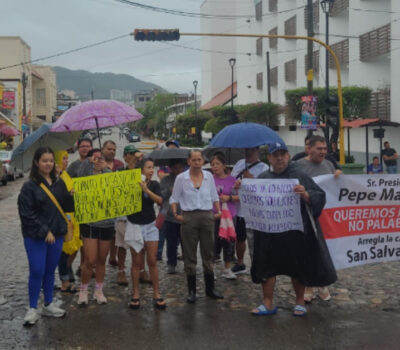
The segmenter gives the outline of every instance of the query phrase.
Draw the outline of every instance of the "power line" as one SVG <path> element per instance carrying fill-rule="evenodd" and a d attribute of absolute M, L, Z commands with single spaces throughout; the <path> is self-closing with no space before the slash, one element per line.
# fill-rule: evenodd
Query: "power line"
<path fill-rule="evenodd" d="M 91 44 L 78 48 L 62 52 L 48 56 L 20 63 L 7 66 L 0 67 L 0 70 L 2 70 L 15 67 L 33 63 L 37 62 L 56 57 L 64 56 L 65 55 L 76 52 L 86 49 L 101 45 L 118 40 L 122 38 L 128 37 L 132 34 L 125 34 L 116 37 L 99 42 Z"/>
<path fill-rule="evenodd" d="M 248 14 L 249 15 L 216 15 L 199 13 L 170 9 L 148 5 L 128 0 L 113 0 L 118 2 L 143 9 L 161 13 L 165 13 L 173 15 L 188 17 L 196 18 L 211 19 L 227 19 L 250 18 L 254 18 L 257 16 Z M 263 18 L 265 16 L 277 15 L 275 14 L 294 11 L 303 8 L 303 6 L 298 6 L 300 7 L 269 13 L 262 14 Z"/>

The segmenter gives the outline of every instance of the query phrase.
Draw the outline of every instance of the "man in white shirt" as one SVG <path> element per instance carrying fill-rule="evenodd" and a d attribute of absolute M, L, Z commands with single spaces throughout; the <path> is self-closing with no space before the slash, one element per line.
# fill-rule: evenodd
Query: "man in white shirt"
<path fill-rule="evenodd" d="M 240 204 L 238 202 L 238 213 L 235 228 L 237 236 L 236 248 L 237 262 L 230 270 L 236 274 L 246 273 L 246 267 L 243 260 L 246 249 L 246 238 L 248 243 L 250 256 L 252 259 L 253 253 L 253 231 L 249 229 L 246 229 L 245 222 Z M 269 170 L 269 166 L 259 160 L 259 147 L 254 148 L 249 148 L 245 149 L 245 158 L 238 161 L 232 169 L 231 176 L 236 177 L 239 181 L 243 178 L 255 178 L 263 172 Z M 237 184 L 239 184 L 238 180 Z"/>

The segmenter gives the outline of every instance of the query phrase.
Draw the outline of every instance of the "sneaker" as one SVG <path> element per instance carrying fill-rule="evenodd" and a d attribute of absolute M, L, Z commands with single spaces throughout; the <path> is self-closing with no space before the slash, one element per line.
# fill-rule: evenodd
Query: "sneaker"
<path fill-rule="evenodd" d="M 53 302 L 46 306 L 43 306 L 42 315 L 42 316 L 57 317 L 61 317 L 65 316 L 66 312 L 66 311 L 60 308 L 54 303 Z"/>
<path fill-rule="evenodd" d="M 329 301 L 331 298 L 331 297 L 328 287 L 320 287 L 319 290 L 319 296 L 321 300 L 325 301 Z"/>
<path fill-rule="evenodd" d="M 94 292 L 93 297 L 97 302 L 99 304 L 107 304 L 107 300 L 103 293 L 103 290 L 101 289 L 96 289 Z"/>
<path fill-rule="evenodd" d="M 225 269 L 221 276 L 227 279 L 232 280 L 236 280 L 237 278 L 236 274 L 231 271 L 233 270 L 229 269 Z"/>
<path fill-rule="evenodd" d="M 24 324 L 27 325 L 34 325 L 37 321 L 39 318 L 39 314 L 37 310 L 38 309 L 33 308 L 29 308 L 24 318 Z"/>
<path fill-rule="evenodd" d="M 168 265 L 167 269 L 167 273 L 170 274 L 175 274 L 176 272 L 175 266 L 171 265 Z"/>
<path fill-rule="evenodd" d="M 231 271 L 236 274 L 243 274 L 247 272 L 245 264 L 236 264 L 232 267 Z"/>
<path fill-rule="evenodd" d="M 126 286 L 128 285 L 128 281 L 124 271 L 118 271 L 117 276 L 117 284 L 122 286 Z"/>
<path fill-rule="evenodd" d="M 80 290 L 78 300 L 78 305 L 82 305 L 86 304 L 87 306 L 88 302 L 88 291 L 86 290 Z"/>

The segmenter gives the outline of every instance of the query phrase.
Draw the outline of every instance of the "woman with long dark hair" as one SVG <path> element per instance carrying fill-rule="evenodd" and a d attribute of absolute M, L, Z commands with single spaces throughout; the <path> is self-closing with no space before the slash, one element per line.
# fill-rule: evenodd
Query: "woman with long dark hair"
<path fill-rule="evenodd" d="M 25 247 L 29 264 L 29 309 L 24 319 L 25 324 L 34 325 L 39 317 L 37 307 L 40 291 L 43 287 L 44 299 L 43 316 L 61 317 L 65 315 L 65 310 L 59 308 L 53 303 L 54 273 L 60 258 L 62 247 L 67 229 L 66 221 L 49 196 L 41 186 L 42 183 L 56 199 L 64 211 L 69 212 L 73 211 L 73 199 L 66 187 L 64 182 L 57 178 L 55 168 L 54 153 L 51 148 L 41 147 L 35 152 L 29 179 L 23 186 L 18 198 L 18 207 Z"/>

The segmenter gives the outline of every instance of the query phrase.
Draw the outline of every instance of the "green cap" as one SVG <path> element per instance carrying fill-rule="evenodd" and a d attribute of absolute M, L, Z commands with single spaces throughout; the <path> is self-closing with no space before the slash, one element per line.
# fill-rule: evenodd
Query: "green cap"
<path fill-rule="evenodd" d="M 125 147 L 123 153 L 125 154 L 129 153 L 133 153 L 140 152 L 134 145 L 130 144 L 126 146 Z"/>

